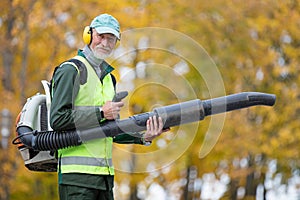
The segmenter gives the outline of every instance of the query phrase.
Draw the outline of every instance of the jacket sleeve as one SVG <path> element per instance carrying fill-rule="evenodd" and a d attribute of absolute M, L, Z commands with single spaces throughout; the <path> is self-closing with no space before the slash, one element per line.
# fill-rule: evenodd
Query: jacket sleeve
<path fill-rule="evenodd" d="M 125 133 L 118 135 L 113 138 L 113 142 L 121 144 L 144 144 L 143 139 L 143 134 L 141 133 Z"/>
<path fill-rule="evenodd" d="M 51 127 L 55 130 L 68 130 L 77 128 L 90 128 L 98 126 L 101 119 L 101 115 L 99 109 L 94 107 L 87 107 L 82 110 L 74 110 L 74 100 L 78 93 L 79 89 L 79 75 L 75 67 L 70 64 L 65 64 L 58 68 L 55 73 L 53 77 L 52 88 L 52 99 L 50 111 L 50 123 Z"/>

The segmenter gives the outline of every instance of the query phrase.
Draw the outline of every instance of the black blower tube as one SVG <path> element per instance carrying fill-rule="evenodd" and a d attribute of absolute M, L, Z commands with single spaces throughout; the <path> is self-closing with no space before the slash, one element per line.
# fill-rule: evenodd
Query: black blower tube
<path fill-rule="evenodd" d="M 34 149 L 42 151 L 49 150 L 56 150 L 79 145 L 87 141 L 107 137 L 113 137 L 123 133 L 133 133 L 146 130 L 146 122 L 150 116 L 157 116 L 162 117 L 164 124 L 164 129 L 182 124 L 190 123 L 202 120 L 207 116 L 231 111 L 258 105 L 273 106 L 276 100 L 276 96 L 272 94 L 261 93 L 257 92 L 243 92 L 245 93 L 240 93 L 202 101 L 198 99 L 153 109 L 153 111 L 135 115 L 123 120 L 107 121 L 101 124 L 101 126 L 85 130 L 63 131 L 59 132 L 55 131 L 43 131 L 39 132 L 33 130 L 28 127 L 21 126 L 17 128 L 19 138 L 24 145 Z"/>

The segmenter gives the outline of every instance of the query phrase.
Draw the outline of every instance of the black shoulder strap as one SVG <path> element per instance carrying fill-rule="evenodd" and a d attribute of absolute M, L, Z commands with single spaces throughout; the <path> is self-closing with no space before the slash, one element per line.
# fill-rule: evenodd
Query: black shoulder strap
<path fill-rule="evenodd" d="M 54 71 L 51 78 L 49 87 L 51 96 L 52 97 L 53 78 L 55 73 L 57 70 L 63 63 L 68 62 L 73 62 L 77 67 L 79 71 L 80 77 L 80 84 L 82 85 L 86 83 L 87 81 L 87 70 L 85 64 L 79 60 L 75 59 L 70 59 L 70 60 L 62 62 L 62 63 L 55 67 Z"/>
<path fill-rule="evenodd" d="M 87 69 L 84 63 L 81 61 L 77 59 L 71 58 L 73 59 L 71 59 L 65 62 L 73 62 L 77 67 L 79 71 L 80 77 L 80 85 L 82 85 L 86 83 L 87 81 Z M 52 95 L 51 89 L 52 91 L 53 78 L 56 71 L 60 66 L 60 65 L 64 63 L 64 62 L 62 63 L 56 67 L 53 73 L 52 77 L 50 81 L 50 92 Z M 116 89 L 116 79 L 114 75 L 112 73 L 111 76 L 114 88 Z"/>
<path fill-rule="evenodd" d="M 112 73 L 111 76 L 114 88 L 116 91 L 116 79 L 114 75 Z"/>
<path fill-rule="evenodd" d="M 75 59 L 70 59 L 69 62 L 73 62 L 77 67 L 79 69 L 80 79 L 80 84 L 82 85 L 86 83 L 87 81 L 87 69 L 84 63 L 79 60 Z"/>

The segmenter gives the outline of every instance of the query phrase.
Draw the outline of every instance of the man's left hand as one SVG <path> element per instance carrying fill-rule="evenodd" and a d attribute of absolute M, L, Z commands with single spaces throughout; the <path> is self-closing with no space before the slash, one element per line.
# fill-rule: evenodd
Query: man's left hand
<path fill-rule="evenodd" d="M 152 116 L 154 117 L 149 117 L 149 118 L 146 123 L 146 124 L 147 129 L 143 137 L 146 142 L 150 142 L 151 141 L 155 138 L 161 135 L 161 134 L 170 130 L 169 128 L 165 129 L 163 129 L 163 125 L 162 118 L 160 117 Z"/>

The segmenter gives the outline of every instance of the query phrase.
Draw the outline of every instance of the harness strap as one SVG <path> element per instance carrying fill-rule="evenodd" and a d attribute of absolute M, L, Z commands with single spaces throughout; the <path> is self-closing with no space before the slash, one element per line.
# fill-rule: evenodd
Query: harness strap
<path fill-rule="evenodd" d="M 77 59 L 72 58 L 72 59 L 63 62 L 57 66 L 56 66 L 52 75 L 52 77 L 50 81 L 49 87 L 50 91 L 50 95 L 52 96 L 52 90 L 53 82 L 53 78 L 57 70 L 63 63 L 70 62 L 74 63 L 77 67 L 79 71 L 80 79 L 80 84 L 82 85 L 86 83 L 87 81 L 87 71 L 86 67 L 83 62 Z"/>

